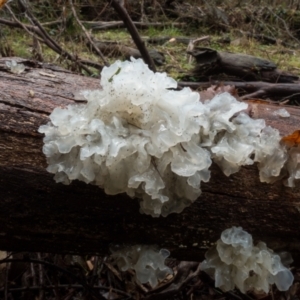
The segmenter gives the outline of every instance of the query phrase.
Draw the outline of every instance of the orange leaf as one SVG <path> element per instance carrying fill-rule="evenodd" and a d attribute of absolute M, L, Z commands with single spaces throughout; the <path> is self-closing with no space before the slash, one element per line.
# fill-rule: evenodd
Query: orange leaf
<path fill-rule="evenodd" d="M 6 4 L 7 0 L 0 0 L 0 9 Z"/>
<path fill-rule="evenodd" d="M 291 147 L 296 146 L 299 144 L 300 144 L 300 130 L 296 130 L 295 132 L 290 135 L 286 136 L 282 138 L 282 142 L 286 143 L 287 145 Z"/>

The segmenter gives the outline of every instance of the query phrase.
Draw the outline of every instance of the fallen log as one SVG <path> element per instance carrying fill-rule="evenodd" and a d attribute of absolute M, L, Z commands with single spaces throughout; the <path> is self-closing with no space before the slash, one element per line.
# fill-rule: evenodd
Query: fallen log
<path fill-rule="evenodd" d="M 57 184 L 45 169 L 47 165 L 46 160 L 42 152 L 43 136 L 36 131 L 40 125 L 48 122 L 48 115 L 56 107 L 76 103 L 77 90 L 99 88 L 99 79 L 88 78 L 76 75 L 52 65 L 40 64 L 20 59 L 26 66 L 25 72 L 19 75 L 9 73 L 5 65 L 6 58 L 1 58 L 0 66 L 0 199 L 0 249 L 8 250 L 68 253 L 89 253 L 108 254 L 109 244 L 135 243 L 156 244 L 170 250 L 173 257 L 184 260 L 201 260 L 208 247 L 219 238 L 221 231 L 234 225 L 241 226 L 252 234 L 255 240 L 262 239 L 273 249 L 290 251 L 295 259 L 300 259 L 300 217 L 300 186 L 291 189 L 278 182 L 271 185 L 260 183 L 257 168 L 253 166 L 244 167 L 241 171 L 228 178 L 216 166 L 212 166 L 212 177 L 210 182 L 202 185 L 203 193 L 197 201 L 180 214 L 173 214 L 165 218 L 155 218 L 140 214 L 138 201 L 125 195 L 109 196 L 97 187 L 79 182 L 74 182 L 68 186 Z M 252 103 L 249 109 L 251 116 L 255 118 L 264 117 L 268 124 L 279 129 L 284 136 L 298 129 L 300 116 L 299 109 L 294 107 L 286 107 L 292 117 L 283 120 L 271 113 L 279 107 Z"/>
<path fill-rule="evenodd" d="M 228 85 L 233 86 L 237 89 L 243 100 L 254 98 L 270 98 L 278 101 L 283 100 L 291 99 L 299 97 L 300 93 L 300 86 L 299 82 L 293 83 L 270 83 L 259 81 L 251 81 L 247 82 L 231 81 L 212 80 L 208 82 L 187 82 L 183 81 L 179 82 L 179 86 L 184 87 L 189 87 L 193 89 L 205 89 L 213 85 L 219 86 L 222 85 Z"/>
<path fill-rule="evenodd" d="M 187 52 L 195 58 L 197 64 L 191 73 L 192 76 L 204 80 L 209 78 L 214 75 L 226 74 L 227 76 L 232 76 L 236 78 L 236 81 L 240 80 L 247 81 L 263 81 L 281 83 L 291 83 L 297 81 L 299 78 L 293 74 L 277 69 L 277 65 L 270 61 L 249 55 L 234 53 L 217 51 L 209 48 L 201 48 L 199 47 Z"/>

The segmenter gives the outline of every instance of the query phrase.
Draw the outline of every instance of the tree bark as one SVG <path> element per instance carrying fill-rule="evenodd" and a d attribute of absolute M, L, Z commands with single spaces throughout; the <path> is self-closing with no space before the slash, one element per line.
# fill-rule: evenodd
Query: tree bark
<path fill-rule="evenodd" d="M 57 184 L 45 169 L 47 165 L 42 149 L 42 135 L 36 132 L 40 125 L 48 122 L 48 116 L 55 107 L 75 103 L 76 90 L 99 88 L 99 79 L 87 78 L 73 74 L 54 66 L 23 61 L 26 66 L 26 71 L 19 75 L 8 73 L 5 63 L 8 59 L 3 57 L 0 61 L 0 220 L 0 249 L 6 250 L 69 253 L 89 253 L 108 254 L 109 244 L 134 244 L 138 243 L 155 244 L 170 250 L 173 257 L 184 260 L 202 260 L 204 253 L 211 244 L 217 240 L 223 230 L 234 225 L 241 226 L 252 234 L 255 240 L 263 240 L 273 249 L 290 251 L 296 260 L 300 258 L 300 230 L 300 188 L 287 188 L 280 182 L 271 185 L 260 183 L 256 166 L 248 166 L 228 178 L 216 166 L 212 166 L 212 174 L 210 182 L 202 185 L 203 193 L 196 202 L 180 214 L 173 214 L 165 218 L 155 218 L 140 214 L 138 200 L 129 198 L 125 195 L 107 196 L 100 188 L 77 181 L 68 186 Z M 283 120 L 271 113 L 279 107 L 252 103 L 249 109 L 251 116 L 255 118 L 265 117 L 267 123 L 279 129 L 284 136 L 299 128 L 300 113 L 298 108 L 286 107 L 292 117 Z"/>

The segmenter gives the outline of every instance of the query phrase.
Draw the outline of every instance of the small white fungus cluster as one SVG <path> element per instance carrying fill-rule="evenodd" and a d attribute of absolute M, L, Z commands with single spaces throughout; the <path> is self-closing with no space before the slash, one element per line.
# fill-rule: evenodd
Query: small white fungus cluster
<path fill-rule="evenodd" d="M 290 113 L 285 109 L 279 109 L 275 111 L 272 113 L 276 116 L 279 116 L 283 118 L 287 118 L 290 117 Z"/>
<path fill-rule="evenodd" d="M 136 277 L 139 282 L 143 284 L 148 282 L 153 288 L 157 285 L 159 280 L 163 280 L 167 274 L 173 274 L 173 270 L 165 265 L 165 260 L 170 254 L 169 250 L 163 249 L 157 251 L 154 247 L 150 246 L 140 245 L 134 245 L 136 246 L 115 247 L 112 249 L 112 256 L 111 256 L 118 267 L 121 271 L 127 271 L 128 269 L 132 269 L 135 271 Z"/>
<path fill-rule="evenodd" d="M 220 288 L 225 291 L 233 290 L 236 286 L 243 293 L 252 290 L 268 292 L 270 285 L 275 283 L 279 291 L 287 291 L 292 284 L 294 278 L 292 273 L 282 264 L 280 256 L 276 254 L 270 249 L 263 242 L 259 242 L 256 246 L 253 245 L 252 236 L 240 227 L 233 227 L 222 232 L 221 237 L 217 242 L 217 245 L 209 250 L 205 256 L 206 260 L 201 264 L 201 269 L 208 273 L 213 275 L 215 279 L 215 286 Z"/>
<path fill-rule="evenodd" d="M 238 101 L 228 93 L 219 94 L 209 101 L 201 104 L 199 93 L 191 91 L 188 87 L 180 91 L 171 90 L 177 87 L 176 81 L 163 73 L 153 73 L 142 60 L 131 59 L 131 61 L 117 62 L 102 71 L 101 78 L 102 90 L 88 91 L 83 92 L 88 104 L 69 105 L 65 108 L 55 108 L 50 117 L 51 122 L 38 128 L 40 132 L 45 134 L 43 151 L 49 164 L 47 170 L 55 175 L 55 181 L 67 184 L 76 179 L 103 187 L 106 193 L 112 195 L 125 192 L 130 196 L 140 198 L 141 212 L 155 216 L 166 216 L 173 212 L 180 212 L 198 198 L 201 193 L 200 185 L 201 181 L 207 182 L 211 178 L 209 169 L 213 159 L 228 176 L 238 171 L 241 166 L 258 162 L 261 181 L 271 182 L 283 175 L 282 169 L 288 158 L 286 149 L 280 145 L 280 136 L 277 130 L 266 126 L 264 120 L 254 120 L 241 111 L 247 108 L 247 104 Z M 288 185 L 292 186 L 300 171 L 299 166 L 291 171 L 295 176 L 288 179 Z"/>
<path fill-rule="evenodd" d="M 20 63 L 19 65 L 15 60 L 10 60 L 12 61 L 6 61 L 6 65 L 8 69 L 11 73 L 18 74 L 20 74 L 26 69 L 24 64 Z"/>

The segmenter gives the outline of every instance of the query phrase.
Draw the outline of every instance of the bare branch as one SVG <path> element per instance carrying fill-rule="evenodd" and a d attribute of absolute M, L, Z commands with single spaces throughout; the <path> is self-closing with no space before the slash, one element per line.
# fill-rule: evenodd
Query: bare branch
<path fill-rule="evenodd" d="M 33 15 L 28 8 L 23 2 L 23 0 L 19 0 L 18 2 L 26 14 L 29 20 L 36 26 L 40 29 L 40 32 L 43 39 L 46 44 L 53 50 L 59 54 L 69 59 L 74 62 L 81 68 L 86 71 L 89 75 L 92 75 L 92 73 L 86 66 L 81 63 L 79 59 L 68 52 L 61 47 L 56 41 L 52 39 L 39 22 Z"/>
<path fill-rule="evenodd" d="M 136 27 L 133 23 L 128 13 L 124 7 L 121 3 L 123 1 L 115 0 L 111 0 L 111 4 L 123 21 L 132 37 L 143 58 L 145 62 L 149 67 L 152 71 L 156 72 L 156 68 L 152 58 L 151 58 L 143 40 L 141 38 L 138 32 Z"/>
<path fill-rule="evenodd" d="M 90 25 L 93 31 L 94 30 L 98 30 L 111 29 L 123 27 L 126 27 L 124 23 L 125 22 L 119 21 L 82 21 L 83 24 Z M 173 22 L 141 22 L 133 21 L 133 24 L 138 28 L 145 29 L 151 27 L 164 27 L 168 26 L 173 27 L 182 27 L 186 24 L 185 23 Z M 45 24 L 49 24 L 47 23 L 43 23 L 43 25 Z"/>
<path fill-rule="evenodd" d="M 34 30 L 30 30 L 26 25 L 19 21 L 7 3 L 6 5 L 6 9 L 8 10 L 12 17 L 18 25 L 22 28 L 30 35 L 37 38 L 38 41 L 43 42 L 43 40 L 42 39 L 35 36 L 36 35 L 31 32 L 32 31 Z"/>
<path fill-rule="evenodd" d="M 100 50 L 97 46 L 93 41 L 89 34 L 81 22 L 78 17 L 72 1 L 73 0 L 69 0 L 69 3 L 71 7 L 73 14 L 77 22 L 83 31 L 89 42 L 92 46 L 93 48 L 96 52 L 101 58 L 106 66 L 109 66 L 109 64 L 107 60 L 105 58 Z"/>

